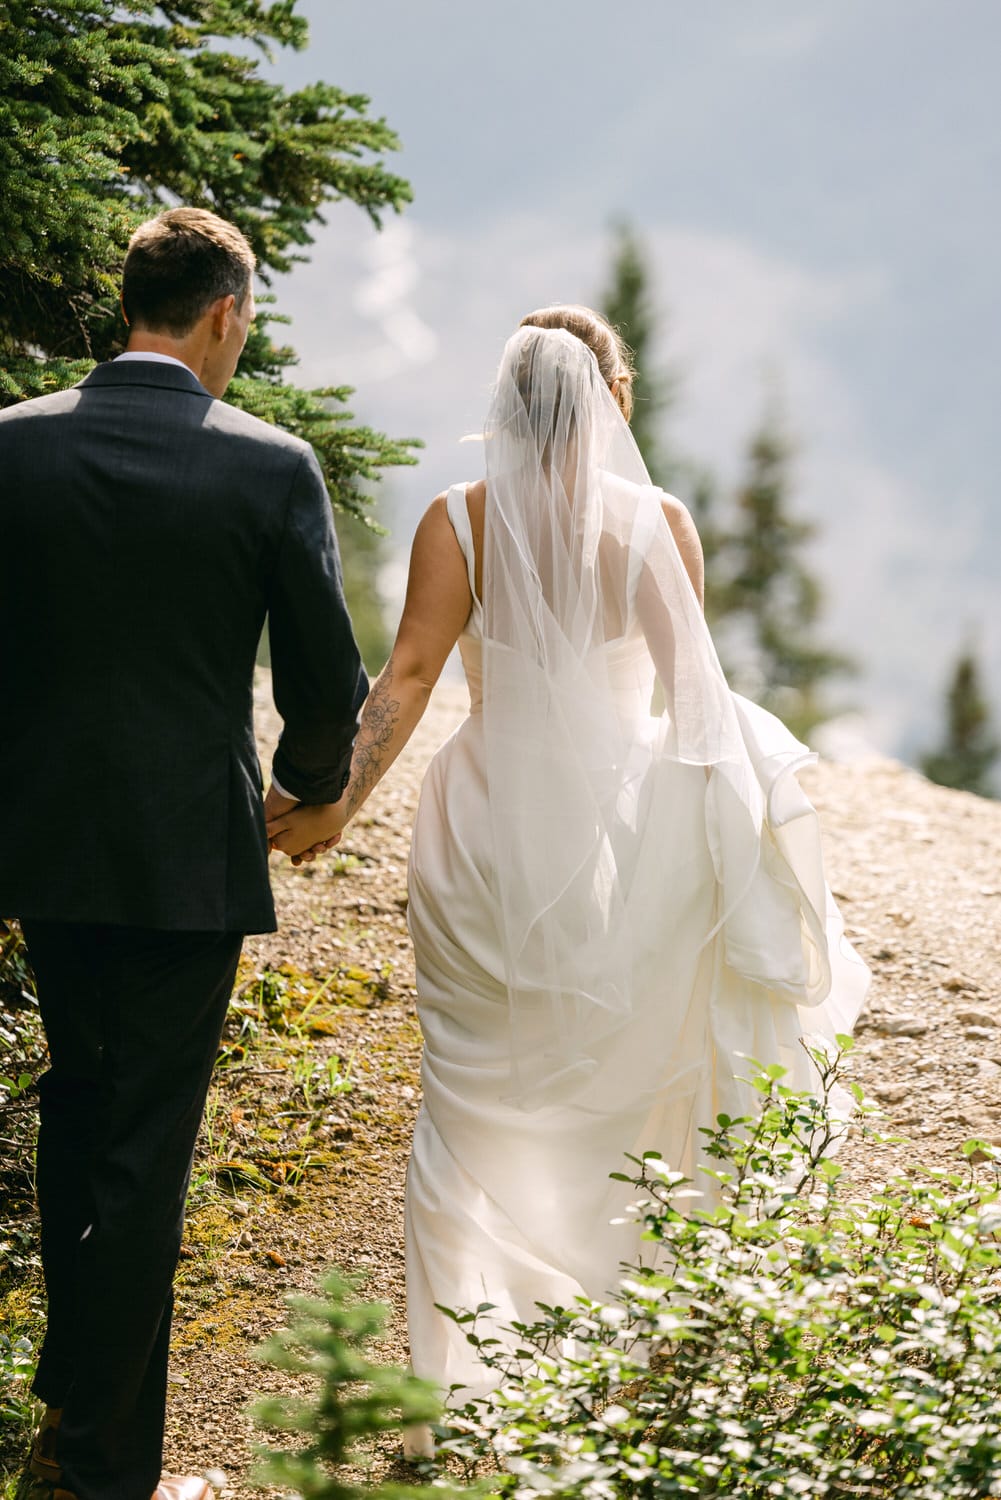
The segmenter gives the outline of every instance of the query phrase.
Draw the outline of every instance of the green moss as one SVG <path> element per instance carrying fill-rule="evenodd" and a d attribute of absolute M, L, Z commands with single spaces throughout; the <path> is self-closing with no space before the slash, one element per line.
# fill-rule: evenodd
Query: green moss
<path fill-rule="evenodd" d="M 0 1326 L 9 1337 L 14 1338 L 24 1335 L 31 1336 L 40 1332 L 44 1325 L 45 1315 L 44 1299 L 40 1285 L 32 1282 L 26 1282 L 13 1287 L 0 1297 Z"/>
<path fill-rule="evenodd" d="M 230 1287 L 220 1291 L 205 1310 L 183 1322 L 175 1324 L 172 1341 L 175 1348 L 182 1349 L 207 1345 L 216 1348 L 224 1348 L 256 1342 L 256 1335 L 251 1339 L 241 1331 L 251 1317 L 259 1311 L 260 1297 L 254 1291 Z"/>

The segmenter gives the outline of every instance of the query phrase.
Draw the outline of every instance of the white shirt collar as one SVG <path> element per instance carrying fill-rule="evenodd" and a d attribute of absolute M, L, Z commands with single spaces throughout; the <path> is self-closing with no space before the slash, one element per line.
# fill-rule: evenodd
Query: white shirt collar
<path fill-rule="evenodd" d="M 176 365 L 193 374 L 189 366 L 182 361 L 173 356 L 155 352 L 126 351 L 115 358 L 113 362 L 136 361 L 155 362 Z"/>

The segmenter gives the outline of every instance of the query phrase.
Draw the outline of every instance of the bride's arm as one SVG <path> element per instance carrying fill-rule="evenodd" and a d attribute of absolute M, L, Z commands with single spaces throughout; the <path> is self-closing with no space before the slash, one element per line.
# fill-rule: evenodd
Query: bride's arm
<path fill-rule="evenodd" d="M 652 548 L 642 566 L 636 592 L 637 616 L 672 714 L 675 667 L 675 626 L 668 597 L 665 593 L 666 579 L 676 575 L 676 567 L 665 554 L 666 539 Z M 704 559 L 698 532 L 686 508 L 672 497 L 666 496 L 662 507 L 676 547 L 700 611 L 704 606 Z"/>
<path fill-rule="evenodd" d="M 472 602 L 465 559 L 447 514 L 446 497 L 440 494 L 425 513 L 414 537 L 404 609 L 391 655 L 366 699 L 354 747 L 348 783 L 339 802 L 302 807 L 278 816 L 267 825 L 271 846 L 294 856 L 339 834 L 370 794 L 406 744 L 422 716 L 446 660 L 468 618 Z"/>
<path fill-rule="evenodd" d="M 700 605 L 704 609 L 705 566 L 703 550 L 696 526 L 687 508 L 672 496 L 665 496 L 662 507 L 684 567 Z"/>

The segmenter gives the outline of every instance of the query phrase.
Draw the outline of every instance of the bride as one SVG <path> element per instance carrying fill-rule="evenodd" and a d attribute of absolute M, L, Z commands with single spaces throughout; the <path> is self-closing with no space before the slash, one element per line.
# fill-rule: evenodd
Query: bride
<path fill-rule="evenodd" d="M 652 486 L 629 430 L 632 376 L 626 349 L 603 318 L 585 307 L 555 306 L 528 316 L 505 347 L 485 428 L 485 480 L 455 486 L 432 503 L 415 534 L 406 603 L 394 649 L 365 706 L 346 792 L 336 805 L 297 808 L 268 825 L 272 845 L 294 856 L 338 837 L 408 740 L 457 639 L 470 692 L 470 715 L 430 762 L 416 819 L 409 873 L 409 913 L 424 1041 L 423 1090 L 406 1189 L 408 1319 L 414 1372 L 466 1396 L 484 1394 L 491 1382 L 460 1328 L 436 1308 L 493 1304 L 496 1327 L 533 1320 L 536 1302 L 568 1306 L 579 1293 L 601 1298 L 615 1286 L 618 1265 L 639 1253 L 621 1216 L 623 1186 L 608 1179 L 626 1153 L 654 1149 L 699 1183 L 700 1126 L 753 1111 L 746 1058 L 783 1064 L 791 1087 L 811 1088 L 815 1070 L 799 1039 L 829 1040 L 852 1028 L 869 975 L 847 942 L 824 879 L 816 816 L 792 774 L 810 755 L 777 720 L 728 689 L 702 616 L 703 554 L 683 504 Z"/>

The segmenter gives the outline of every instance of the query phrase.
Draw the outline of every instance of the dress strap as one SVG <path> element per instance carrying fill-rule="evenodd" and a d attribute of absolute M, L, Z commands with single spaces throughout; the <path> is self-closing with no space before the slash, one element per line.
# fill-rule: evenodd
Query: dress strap
<path fill-rule="evenodd" d="M 446 502 L 447 512 L 466 562 L 470 589 L 475 607 L 479 602 L 476 595 L 475 580 L 475 553 L 471 523 L 466 498 L 467 484 L 463 482 L 450 487 L 447 493 Z"/>

